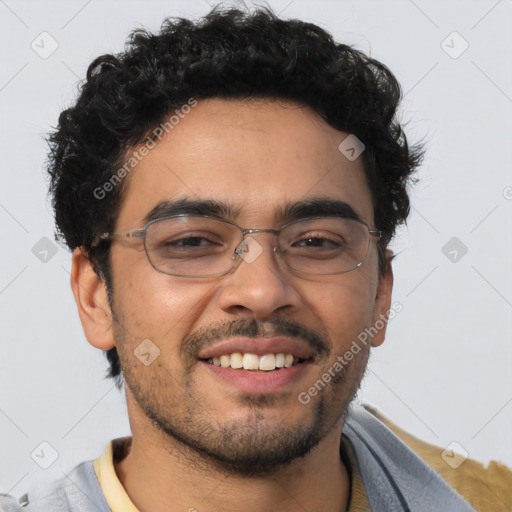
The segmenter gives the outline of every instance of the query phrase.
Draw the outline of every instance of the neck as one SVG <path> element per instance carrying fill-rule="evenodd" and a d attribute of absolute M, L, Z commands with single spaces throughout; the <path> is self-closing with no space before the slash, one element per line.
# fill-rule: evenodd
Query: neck
<path fill-rule="evenodd" d="M 342 462 L 339 454 L 342 425 L 336 425 L 322 441 L 306 456 L 298 459 L 270 476 L 247 477 L 227 474 L 164 433 L 153 429 L 151 436 L 146 432 L 139 434 L 132 424 L 133 437 L 131 450 L 127 456 L 116 464 L 116 473 L 130 498 L 139 511 L 166 512 L 173 510 L 186 510 L 191 512 L 236 511 L 257 512 L 277 509 L 283 512 L 302 510 L 322 510 L 328 512 L 338 512 L 347 508 L 350 491 L 350 481 L 347 470 Z"/>

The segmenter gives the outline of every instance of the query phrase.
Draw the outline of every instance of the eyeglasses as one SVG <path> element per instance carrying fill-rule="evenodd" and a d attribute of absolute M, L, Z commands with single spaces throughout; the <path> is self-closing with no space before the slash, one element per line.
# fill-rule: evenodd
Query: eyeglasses
<path fill-rule="evenodd" d="M 384 235 L 382 231 L 370 229 L 367 224 L 359 220 L 337 217 L 318 217 L 295 220 L 284 225 L 279 229 L 244 229 L 232 222 L 214 217 L 180 214 L 150 221 L 144 228 L 124 233 L 105 233 L 99 236 L 100 241 L 118 237 L 143 239 L 145 251 L 149 261 L 156 270 L 169 275 L 194 278 L 220 276 L 227 274 L 242 257 L 247 262 L 252 262 L 263 249 L 250 235 L 261 233 L 272 233 L 278 242 L 273 246 L 273 252 L 277 253 L 291 270 L 300 274 L 315 275 L 326 275 L 347 273 L 361 266 L 368 255 L 371 237 L 379 239 Z"/>

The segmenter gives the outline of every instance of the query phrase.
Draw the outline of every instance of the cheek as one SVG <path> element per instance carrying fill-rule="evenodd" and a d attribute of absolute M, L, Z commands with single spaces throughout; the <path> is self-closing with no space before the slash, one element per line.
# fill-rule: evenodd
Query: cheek
<path fill-rule="evenodd" d="M 186 280 L 166 275 L 156 271 L 148 265 L 144 265 L 119 268 L 119 280 L 114 277 L 114 304 L 116 315 L 130 338 L 139 342 L 144 339 L 149 338 L 162 350 L 171 346 L 177 346 L 188 332 L 210 300 L 215 286 L 214 282 Z"/>
<path fill-rule="evenodd" d="M 353 273 L 336 276 L 329 282 L 317 283 L 314 287 L 310 286 L 308 291 L 301 292 L 303 297 L 307 300 L 307 307 L 311 309 L 315 317 L 321 322 L 328 333 L 334 346 L 334 351 L 339 352 L 349 345 L 366 328 L 372 324 L 374 312 L 375 300 L 374 282 L 362 267 Z"/>

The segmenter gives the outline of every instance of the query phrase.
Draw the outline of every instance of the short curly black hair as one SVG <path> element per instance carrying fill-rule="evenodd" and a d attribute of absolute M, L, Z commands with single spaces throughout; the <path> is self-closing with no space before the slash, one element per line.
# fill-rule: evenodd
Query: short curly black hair
<path fill-rule="evenodd" d="M 208 98 L 241 99 L 255 98 L 286 99 L 311 108 L 335 129 L 356 135 L 366 145 L 363 153 L 365 173 L 372 195 L 376 227 L 387 234 L 379 243 L 379 270 L 383 271 L 386 264 L 385 250 L 399 225 L 405 222 L 410 209 L 407 188 L 423 157 L 422 144 L 410 148 L 396 113 L 402 93 L 398 81 L 385 65 L 348 45 L 336 43 L 331 35 L 319 26 L 298 20 L 282 20 L 267 7 L 248 12 L 217 7 L 197 22 L 181 18 L 168 18 L 157 35 L 141 29 L 133 31 L 123 53 L 101 55 L 91 63 L 75 104 L 61 113 L 57 128 L 48 136 L 50 188 L 57 229 L 56 237 L 73 250 L 79 246 L 85 251 L 99 277 L 105 280 L 111 301 L 112 285 L 109 264 L 109 242 L 95 244 L 99 233 L 113 231 L 123 190 L 122 182 L 106 195 L 95 193 L 123 163 L 129 150 L 141 143 L 164 118 L 193 98 L 199 100 Z M 106 352 L 110 365 L 109 374 L 120 388 L 123 379 L 116 347 Z"/>

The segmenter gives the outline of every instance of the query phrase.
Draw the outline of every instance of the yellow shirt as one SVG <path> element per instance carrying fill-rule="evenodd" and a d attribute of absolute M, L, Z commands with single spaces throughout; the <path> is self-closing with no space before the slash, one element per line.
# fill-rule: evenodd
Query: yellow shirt
<path fill-rule="evenodd" d="M 113 439 L 108 445 L 104 453 L 97 459 L 93 463 L 95 472 L 108 505 L 112 512 L 139 512 L 129 497 L 117 476 L 114 465 L 114 453 L 116 461 L 121 460 L 129 450 L 131 442 L 131 437 Z M 349 459 L 351 476 L 351 493 L 350 504 L 348 512 L 368 512 L 370 509 L 361 477 L 357 466 L 357 462 L 350 442 L 343 436 L 342 441 L 345 451 Z"/>
<path fill-rule="evenodd" d="M 114 466 L 114 453 L 116 460 L 121 460 L 127 452 L 131 442 L 131 437 L 113 439 L 108 445 L 104 453 L 92 463 L 101 488 L 108 505 L 112 512 L 139 512 L 132 502 L 118 478 Z"/>
<path fill-rule="evenodd" d="M 491 462 L 488 468 L 468 458 L 456 471 L 447 465 L 441 457 L 442 449 L 424 442 L 405 432 L 388 420 L 375 409 L 365 406 L 368 410 L 384 423 L 407 445 L 433 469 L 456 491 L 478 511 L 493 512 L 512 512 L 512 472 L 506 466 Z M 106 500 L 112 512 L 139 512 L 130 499 L 119 480 L 115 471 L 114 461 L 122 460 L 128 452 L 131 444 L 131 436 L 112 440 L 108 445 L 105 451 L 93 464 L 98 480 Z M 351 442 L 343 435 L 341 441 L 344 452 L 347 456 L 351 481 L 351 491 L 348 512 L 367 512 L 371 511 Z"/>

